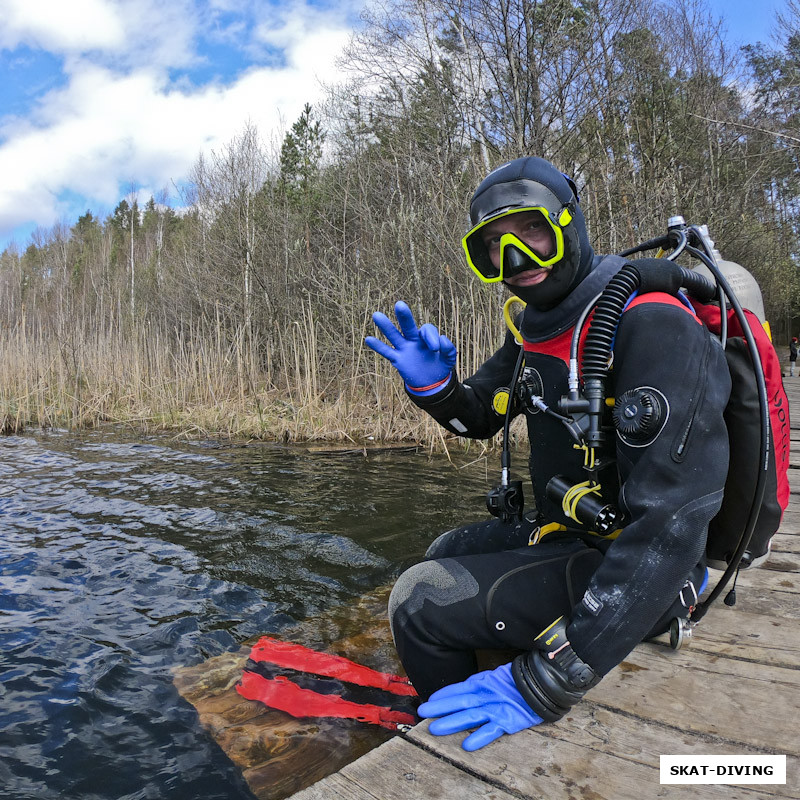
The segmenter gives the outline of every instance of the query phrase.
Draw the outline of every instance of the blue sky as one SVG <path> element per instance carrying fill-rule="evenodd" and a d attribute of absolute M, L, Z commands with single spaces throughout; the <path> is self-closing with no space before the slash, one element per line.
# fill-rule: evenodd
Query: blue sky
<path fill-rule="evenodd" d="M 119 199 L 135 188 L 142 200 L 165 193 L 172 196 L 200 154 L 223 146 L 252 122 L 266 141 L 280 141 L 286 128 L 298 117 L 305 103 L 323 99 L 322 81 L 335 82 L 339 74 L 336 61 L 356 24 L 364 0 L 41 0 L 0 0 L 0 252 L 12 241 L 24 248 L 34 228 L 73 223 L 88 209 L 101 216 L 111 212 Z M 708 0 L 712 13 L 724 19 L 732 44 L 769 40 L 775 8 L 784 4 L 779 0 Z"/>
<path fill-rule="evenodd" d="M 732 44 L 744 45 L 759 42 L 768 42 L 774 25 L 775 12 L 786 7 L 786 0 L 706 0 L 709 8 L 714 15 L 722 19 L 728 34 L 728 41 Z"/>

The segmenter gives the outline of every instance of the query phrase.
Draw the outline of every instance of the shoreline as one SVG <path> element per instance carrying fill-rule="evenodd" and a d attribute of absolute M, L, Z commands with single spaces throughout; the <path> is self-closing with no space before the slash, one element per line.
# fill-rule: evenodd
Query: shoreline
<path fill-rule="evenodd" d="M 130 435 L 163 435 L 187 441 L 211 440 L 236 446 L 269 446 L 291 449 L 301 449 L 315 454 L 342 455 L 422 452 L 433 455 L 481 458 L 498 452 L 501 446 L 501 434 L 487 440 L 477 440 L 454 436 L 425 416 L 409 421 L 407 434 L 381 438 L 363 432 L 369 425 L 368 421 L 357 429 L 348 430 L 338 424 L 326 429 L 306 426 L 297 421 L 270 429 L 254 425 L 253 417 L 226 417 L 227 425 L 204 425 L 210 418 L 218 423 L 219 409 L 203 408 L 179 413 L 132 414 L 128 416 L 79 418 L 77 425 L 72 414 L 49 414 L 44 424 L 34 417 L 23 418 L 0 411 L 0 434 L 8 437 L 48 431 L 78 434 L 98 430 L 124 430 Z M 512 451 L 524 444 L 524 430 L 512 430 Z M 376 420 L 373 424 L 376 429 L 386 426 L 386 421 Z M 411 411 L 418 410 L 409 403 Z"/>

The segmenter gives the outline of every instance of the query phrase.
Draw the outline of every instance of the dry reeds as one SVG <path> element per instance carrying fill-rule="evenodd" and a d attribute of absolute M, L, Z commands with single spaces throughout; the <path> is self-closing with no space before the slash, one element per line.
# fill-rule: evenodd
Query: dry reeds
<path fill-rule="evenodd" d="M 351 337 L 347 349 L 325 340 L 314 308 L 308 302 L 301 307 L 295 323 L 275 332 L 268 355 L 246 328 L 225 331 L 219 322 L 166 331 L 149 324 L 130 331 L 97 327 L 73 318 L 67 337 L 62 329 L 30 324 L 24 317 L 0 342 L 0 427 L 4 433 L 18 432 L 28 426 L 80 428 L 118 422 L 142 430 L 168 430 L 191 437 L 212 436 L 290 441 L 392 442 L 411 441 L 437 452 L 461 445 L 409 401 L 394 368 L 363 345 L 363 331 Z M 454 336 L 465 339 L 461 363 L 477 364 L 487 350 L 488 328 L 473 319 L 466 325 L 454 301 L 446 310 Z"/>

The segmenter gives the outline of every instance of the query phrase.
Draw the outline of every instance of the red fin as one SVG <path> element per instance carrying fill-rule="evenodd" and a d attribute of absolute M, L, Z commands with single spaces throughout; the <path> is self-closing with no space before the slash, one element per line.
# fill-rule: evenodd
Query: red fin
<path fill-rule="evenodd" d="M 255 673 L 244 670 L 241 681 L 236 687 L 236 691 L 244 698 L 261 702 L 270 707 L 287 713 L 295 717 L 331 717 L 353 719 L 378 725 L 396 731 L 398 724 L 413 724 L 417 721 L 413 715 L 405 712 L 395 711 L 390 708 L 371 704 L 361 704 L 348 701 L 337 695 L 327 695 L 301 688 L 284 677 L 280 676 L 273 679 L 267 679 Z"/>
<path fill-rule="evenodd" d="M 251 659 L 258 662 L 267 662 L 283 667 L 330 677 L 358 685 L 383 689 L 398 695 L 416 696 L 416 692 L 409 682 L 407 678 L 377 671 L 358 664 L 340 656 L 315 651 L 298 644 L 277 640 L 270 637 L 262 637 L 253 647 L 250 654 Z"/>

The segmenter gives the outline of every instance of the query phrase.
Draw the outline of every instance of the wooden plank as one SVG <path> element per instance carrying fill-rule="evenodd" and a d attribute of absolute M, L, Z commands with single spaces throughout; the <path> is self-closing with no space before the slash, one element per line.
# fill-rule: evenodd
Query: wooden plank
<path fill-rule="evenodd" d="M 644 798 L 667 797 L 671 800 L 689 800 L 727 798 L 731 800 L 780 797 L 800 798 L 799 781 L 792 780 L 785 786 L 699 786 L 659 785 L 659 756 L 670 754 L 764 754 L 759 751 L 636 718 L 584 701 L 573 708 L 569 715 L 558 722 L 507 736 L 474 753 L 467 753 L 459 746 L 466 734 L 441 737 L 430 736 L 427 721 L 415 727 L 408 735 L 411 740 L 432 748 L 452 762 L 493 782 L 500 782 L 519 797 L 556 799 L 586 798 L 597 800 L 640 800 Z"/>
<path fill-rule="evenodd" d="M 365 791 L 339 773 L 334 773 L 311 786 L 292 795 L 290 800 L 378 800 L 374 794 Z"/>
<path fill-rule="evenodd" d="M 403 738 L 397 737 L 375 749 L 360 759 L 344 767 L 337 775 L 331 776 L 292 796 L 292 800 L 328 800 L 332 797 L 348 800 L 437 800 L 462 797 L 479 800 L 514 800 L 515 796 L 503 790 L 497 780 L 489 782 L 464 771 L 447 760 Z"/>
<path fill-rule="evenodd" d="M 773 552 L 764 564 L 760 567 L 754 569 L 746 570 L 741 574 L 748 572 L 754 575 L 764 571 L 783 572 L 790 574 L 800 574 L 800 556 L 789 552 L 785 552 L 781 553 Z M 794 538 L 800 538 L 799 536 Z"/>
<path fill-rule="evenodd" d="M 792 494 L 790 491 L 789 500 L 786 508 L 784 511 L 781 524 L 782 527 L 787 524 L 791 526 L 794 523 L 793 527 L 797 530 L 800 526 L 797 521 L 800 514 L 800 494 Z"/>
<path fill-rule="evenodd" d="M 792 502 L 792 498 L 790 495 L 790 501 L 782 516 L 781 523 L 778 530 L 784 532 L 791 534 L 796 534 L 800 533 L 800 496 L 797 496 L 797 502 Z"/>
<path fill-rule="evenodd" d="M 681 730 L 723 739 L 742 747 L 753 747 L 770 752 L 800 755 L 800 738 L 797 734 L 796 701 L 800 687 L 800 670 L 724 658 L 696 651 L 673 651 L 650 643 L 641 645 L 624 661 L 607 675 L 601 683 L 587 694 L 587 698 L 599 705 Z"/>
<path fill-rule="evenodd" d="M 800 600 L 797 596 L 800 592 L 800 573 L 792 571 L 781 571 L 773 569 L 757 568 L 757 569 L 741 571 L 737 580 L 737 587 L 757 589 L 762 592 L 788 594 L 793 595 L 796 602 L 800 608 Z M 779 563 L 779 559 L 787 559 L 793 555 L 786 553 L 775 557 L 775 563 Z"/>
<path fill-rule="evenodd" d="M 698 652 L 762 664 L 800 670 L 800 634 L 796 620 L 747 612 L 737 607 L 730 608 L 722 604 L 712 608 L 694 630 L 689 654 Z M 667 645 L 667 636 L 663 641 Z"/>
<path fill-rule="evenodd" d="M 794 504 L 790 502 L 787 508 L 784 512 L 779 531 L 791 535 L 796 535 L 800 534 L 800 502 Z"/>
<path fill-rule="evenodd" d="M 772 544 L 773 555 L 779 553 L 800 553 L 800 534 L 785 533 L 781 530 L 773 537 Z M 770 558 L 767 563 L 772 559 Z"/>
<path fill-rule="evenodd" d="M 737 594 L 736 609 L 750 613 L 767 615 L 777 618 L 781 617 L 793 620 L 800 620 L 800 605 L 797 594 L 785 592 L 773 592 L 760 587 L 753 587 L 749 586 L 742 588 L 737 583 Z"/>
<path fill-rule="evenodd" d="M 776 618 L 800 619 L 800 573 L 796 572 L 797 556 L 789 552 L 774 552 L 762 567 L 740 572 L 736 582 L 736 609 L 751 613 L 769 616 Z M 710 586 L 714 587 L 722 573 L 717 570 L 710 570 Z M 721 598 L 716 602 L 715 613 L 726 608 Z"/>

